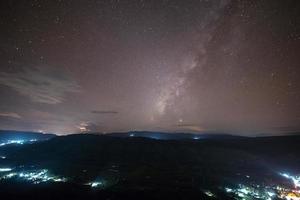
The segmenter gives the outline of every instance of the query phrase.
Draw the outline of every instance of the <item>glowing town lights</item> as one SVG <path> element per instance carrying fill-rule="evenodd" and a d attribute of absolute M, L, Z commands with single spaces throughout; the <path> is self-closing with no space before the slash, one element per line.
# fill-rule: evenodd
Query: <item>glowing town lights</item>
<path fill-rule="evenodd" d="M 293 176 L 286 173 L 280 173 L 280 175 L 288 179 L 292 180 L 293 183 L 295 187 L 296 188 L 300 187 L 300 176 Z"/>
<path fill-rule="evenodd" d="M 12 144 L 16 144 L 21 145 L 27 143 L 31 143 L 39 141 L 36 139 L 25 140 L 21 139 L 17 140 L 19 139 L 14 139 L 16 140 L 8 140 L 5 142 L 0 143 L 0 146 L 3 146 Z"/>
<path fill-rule="evenodd" d="M 295 186 L 298 187 L 300 187 L 300 182 L 299 177 L 298 179 L 294 179 L 293 181 Z"/>
<path fill-rule="evenodd" d="M 87 131 L 87 128 L 85 127 L 79 127 L 80 131 L 85 132 L 83 131 Z"/>
<path fill-rule="evenodd" d="M 90 130 L 88 128 L 89 124 L 85 122 L 81 122 L 79 126 L 78 125 L 78 129 L 81 131 L 79 132 L 87 132 Z"/>
<path fill-rule="evenodd" d="M 97 187 L 103 184 L 99 182 L 95 182 L 91 184 L 91 187 Z"/>
<path fill-rule="evenodd" d="M 0 178 L 1 179 L 19 178 L 19 179 L 31 182 L 35 184 L 38 184 L 44 182 L 65 182 L 68 180 L 65 178 L 63 178 L 51 175 L 52 174 L 49 174 L 47 169 L 43 169 L 39 170 L 34 170 L 11 173 L 5 175 Z"/>
<path fill-rule="evenodd" d="M 239 184 L 237 188 L 230 188 L 226 187 L 224 188 L 227 193 L 231 193 L 234 194 L 236 200 L 237 199 L 241 200 L 248 199 L 260 199 L 271 200 L 275 198 L 276 194 L 270 187 L 257 187 L 257 185 L 253 185 L 247 186 L 240 184 Z"/>
<path fill-rule="evenodd" d="M 87 185 L 89 185 L 94 188 L 99 187 L 103 185 L 103 182 L 92 182 Z"/>
<path fill-rule="evenodd" d="M 210 197 L 215 197 L 215 195 L 210 191 L 204 191 L 205 194 Z"/>
<path fill-rule="evenodd" d="M 0 172 L 7 172 L 13 170 L 10 168 L 0 168 Z"/>
<path fill-rule="evenodd" d="M 42 130 L 38 130 L 39 133 L 44 133 L 46 132 Z"/>
<path fill-rule="evenodd" d="M 10 173 L 6 175 L 1 178 L 2 179 L 9 179 L 15 176 L 17 176 L 17 173 Z"/>
<path fill-rule="evenodd" d="M 24 140 L 8 140 L 7 142 L 1 143 L 0 142 L 0 146 L 4 146 L 10 144 L 23 144 L 24 142 Z"/>
<path fill-rule="evenodd" d="M 128 136 L 132 137 L 136 136 L 132 133 Z"/>
<path fill-rule="evenodd" d="M 279 174 L 286 178 L 291 178 L 291 176 L 285 173 L 281 173 Z"/>
<path fill-rule="evenodd" d="M 242 189 L 238 189 L 238 191 L 244 194 L 247 194 L 251 192 L 247 189 L 249 188 L 240 188 Z"/>
<path fill-rule="evenodd" d="M 276 195 L 274 192 L 267 192 L 268 196 L 273 197 Z"/>
<path fill-rule="evenodd" d="M 242 193 L 238 193 L 236 194 L 240 197 L 244 197 L 246 196 Z"/>
<path fill-rule="evenodd" d="M 286 196 L 284 197 L 288 200 L 300 200 L 300 195 L 296 193 L 290 192 L 292 193 L 290 193 Z"/>

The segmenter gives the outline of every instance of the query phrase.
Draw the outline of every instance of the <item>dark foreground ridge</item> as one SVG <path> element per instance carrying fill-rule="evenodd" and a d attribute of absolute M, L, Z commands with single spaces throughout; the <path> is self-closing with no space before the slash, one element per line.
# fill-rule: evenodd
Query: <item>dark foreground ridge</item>
<path fill-rule="evenodd" d="M 300 163 L 299 150 L 300 136 L 286 136 L 253 138 L 218 135 L 214 137 L 193 138 L 180 140 L 160 140 L 142 137 L 121 137 L 89 134 L 79 135 L 60 136 L 38 142 L 20 145 L 6 145 L 0 147 L 0 152 L 5 159 L 0 160 L 0 167 L 8 172 L 0 172 L 1 180 L 0 194 L 8 199 L 28 198 L 35 199 L 160 199 L 233 199 L 236 193 L 227 191 L 228 188 L 236 188 L 240 185 L 258 185 L 263 186 L 270 185 L 289 184 L 287 180 L 279 174 L 283 171 L 298 175 Z"/>

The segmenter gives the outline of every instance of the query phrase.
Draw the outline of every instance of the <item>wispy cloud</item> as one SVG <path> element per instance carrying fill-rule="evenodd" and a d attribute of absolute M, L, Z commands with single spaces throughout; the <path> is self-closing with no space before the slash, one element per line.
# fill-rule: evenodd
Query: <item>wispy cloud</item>
<path fill-rule="evenodd" d="M 12 73 L 4 72 L 0 72 L 0 84 L 8 86 L 22 95 L 29 97 L 32 101 L 41 103 L 52 104 L 56 104 L 60 103 L 64 101 L 65 94 L 70 92 L 72 93 L 80 91 L 80 87 L 68 74 L 61 70 L 55 68 L 45 67 L 36 68 L 28 67 L 21 70 Z"/>
<path fill-rule="evenodd" d="M 182 129 L 187 130 L 201 132 L 199 131 L 203 131 L 206 130 L 201 127 L 197 125 L 193 124 L 177 124 L 176 126 Z"/>
<path fill-rule="evenodd" d="M 119 112 L 118 111 L 108 110 L 95 110 L 91 111 L 91 113 L 96 114 L 118 114 Z"/>
<path fill-rule="evenodd" d="M 271 130 L 275 130 L 283 132 L 291 132 L 300 131 L 300 126 L 282 126 L 280 127 L 275 127 L 271 128 Z"/>
<path fill-rule="evenodd" d="M 23 118 L 18 114 L 13 112 L 2 112 L 1 114 L 0 112 L 0 117 L 7 117 L 12 118 L 19 119 Z"/>

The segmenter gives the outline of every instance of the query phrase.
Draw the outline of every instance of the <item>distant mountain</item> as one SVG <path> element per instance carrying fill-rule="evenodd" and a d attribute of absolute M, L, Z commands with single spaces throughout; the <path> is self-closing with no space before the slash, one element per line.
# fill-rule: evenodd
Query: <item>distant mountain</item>
<path fill-rule="evenodd" d="M 109 136 L 124 138 L 131 137 L 138 137 L 154 139 L 159 140 L 190 140 L 211 139 L 223 139 L 221 140 L 228 139 L 240 139 L 245 137 L 240 136 L 236 136 L 228 134 L 220 133 L 193 133 L 176 133 L 162 132 L 142 131 L 130 131 L 132 132 L 112 133 L 106 134 Z"/>
<path fill-rule="evenodd" d="M 299 150 L 300 136 L 262 137 L 253 138 L 218 135 L 209 135 L 208 139 L 194 140 L 190 139 L 162 140 L 139 137 L 140 135 L 165 136 L 169 135 L 186 138 L 190 134 L 166 133 L 160 133 L 156 135 L 152 132 L 131 132 L 125 133 L 101 135 L 91 134 L 78 134 L 63 136 L 58 136 L 46 141 L 29 144 L 3 147 L 2 149 L 9 149 L 4 153 L 6 159 L 0 160 L 0 165 L 12 167 L 16 171 L 38 169 L 46 169 L 53 174 L 67 178 L 70 189 L 63 189 L 56 194 L 63 194 L 66 190 L 74 194 L 74 192 L 85 190 L 84 195 L 91 195 L 97 199 L 137 199 L 133 198 L 109 198 L 122 194 L 136 194 L 141 192 L 148 194 L 158 194 L 162 191 L 168 194 L 165 199 L 173 195 L 179 199 L 220 199 L 225 200 L 234 198 L 224 198 L 221 187 L 228 185 L 236 185 L 244 182 L 259 183 L 267 183 L 276 181 L 281 178 L 278 172 L 290 172 L 298 175 L 300 163 Z M 86 190 L 87 184 L 95 181 L 103 183 L 101 190 Z M 12 185 L 9 190 L 0 184 L 0 191 L 1 195 L 10 191 L 9 196 L 16 193 L 16 186 Z M 204 188 L 217 194 L 218 198 L 208 198 L 202 195 Z M 102 191 L 109 194 L 108 198 L 103 198 L 103 193 L 96 198 L 94 191 Z M 201 194 L 196 198 L 185 197 L 190 194 Z M 129 137 L 132 133 L 137 135 Z M 36 195 L 36 189 L 32 194 Z M 18 185 L 23 189 L 23 185 Z M 46 185 L 41 185 L 42 189 Z"/>
<path fill-rule="evenodd" d="M 35 132 L 18 131 L 6 130 L 0 130 L 0 143 L 4 143 L 10 141 L 25 141 L 44 140 L 50 139 L 52 138 L 57 136 L 54 134 L 47 134 Z"/>
<path fill-rule="evenodd" d="M 105 177 L 113 182 L 117 179 L 117 184 L 122 188 L 142 187 L 158 188 L 161 186 L 165 188 L 182 187 L 184 183 L 190 188 L 202 186 L 207 186 L 210 180 L 220 182 L 225 176 L 229 179 L 234 178 L 237 173 L 250 175 L 259 179 L 266 176 L 271 172 L 275 174 L 283 170 L 292 171 L 298 171 L 300 164 L 299 150 L 300 136 L 291 136 L 256 138 L 226 139 L 205 139 L 197 141 L 191 140 L 157 140 L 141 137 L 119 137 L 103 136 L 88 134 L 76 134 L 78 135 L 59 136 L 47 141 L 34 143 L 30 145 L 19 145 L 18 148 L 8 152 L 4 155 L 8 158 L 3 160 L 3 164 L 14 166 L 36 166 L 42 169 L 47 169 L 65 177 L 71 177 L 76 182 L 86 182 L 94 180 L 97 177 Z M 199 181 L 195 186 L 193 180 L 197 179 Z M 259 171 L 260 175 L 256 175 Z"/>

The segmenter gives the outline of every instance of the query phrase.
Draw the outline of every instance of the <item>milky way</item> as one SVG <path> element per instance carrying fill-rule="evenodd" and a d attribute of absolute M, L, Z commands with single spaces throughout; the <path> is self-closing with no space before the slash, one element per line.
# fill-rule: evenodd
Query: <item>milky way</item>
<path fill-rule="evenodd" d="M 0 65 L 0 90 L 1 94 L 0 113 L 0 129 L 7 129 L 51 132 L 62 134 L 81 132 L 108 132 L 140 130 L 188 132 L 222 132 L 245 135 L 280 134 L 300 131 L 300 66 L 300 6 L 298 1 L 233 1 L 228 0 L 210 1 L 166 1 L 124 1 L 120 0 L 102 1 L 80 1 L 54 0 L 52 1 L 9 1 L 1 2 Z"/>

